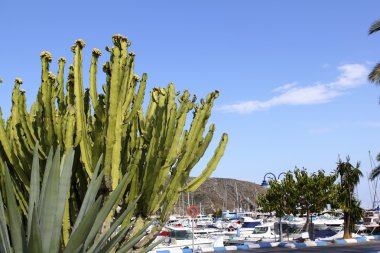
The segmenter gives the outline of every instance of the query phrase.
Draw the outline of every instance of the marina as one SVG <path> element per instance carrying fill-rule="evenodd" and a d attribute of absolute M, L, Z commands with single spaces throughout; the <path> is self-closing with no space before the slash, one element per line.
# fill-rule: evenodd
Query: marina
<path fill-rule="evenodd" d="M 306 217 L 288 215 L 281 218 L 281 233 L 280 228 L 279 218 L 273 215 L 267 213 L 253 212 L 246 212 L 247 216 L 239 216 L 237 212 L 229 212 L 225 211 L 222 218 L 214 218 L 210 215 L 197 215 L 196 217 L 172 216 L 156 239 L 163 242 L 154 248 L 155 251 L 194 249 L 199 251 L 203 248 L 213 248 L 245 245 L 251 247 L 264 243 L 278 243 L 282 242 L 291 243 L 298 243 L 312 241 L 309 233 L 313 233 L 314 242 L 318 242 L 336 240 L 343 238 L 343 224 L 342 213 L 338 211 L 334 212 L 328 211 L 312 215 L 311 223 L 312 231 L 305 231 Z M 363 219 L 360 223 L 355 225 L 355 231 L 353 234 L 353 238 L 364 236 L 371 236 L 380 233 L 380 212 L 375 210 L 367 210 Z"/>

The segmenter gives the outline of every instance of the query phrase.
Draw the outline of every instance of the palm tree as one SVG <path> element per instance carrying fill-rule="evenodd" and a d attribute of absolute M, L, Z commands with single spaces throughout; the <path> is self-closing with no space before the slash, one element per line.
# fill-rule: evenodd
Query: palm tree
<path fill-rule="evenodd" d="M 368 79 L 376 84 L 380 85 L 380 63 L 378 63 L 371 72 L 368 77 Z M 380 29 L 380 20 L 374 22 L 371 26 L 369 30 L 369 35 L 373 34 L 374 33 L 379 31 Z"/>
<path fill-rule="evenodd" d="M 380 176 L 380 165 L 379 165 L 374 168 L 373 169 L 371 172 L 369 177 L 371 180 L 375 180 L 376 178 Z M 378 154 L 376 158 L 377 161 L 380 162 L 380 154 Z"/>
<path fill-rule="evenodd" d="M 358 161 L 355 167 L 350 163 L 350 157 L 347 157 L 344 163 L 340 158 L 337 164 L 336 173 L 340 178 L 340 182 L 337 195 L 338 195 L 338 205 L 343 209 L 344 217 L 344 239 L 352 238 L 353 225 L 360 219 L 362 215 L 358 215 L 358 210 L 360 202 L 355 198 L 354 193 L 355 186 L 357 186 L 360 180 L 360 177 L 363 175 L 360 169 L 360 164 Z"/>

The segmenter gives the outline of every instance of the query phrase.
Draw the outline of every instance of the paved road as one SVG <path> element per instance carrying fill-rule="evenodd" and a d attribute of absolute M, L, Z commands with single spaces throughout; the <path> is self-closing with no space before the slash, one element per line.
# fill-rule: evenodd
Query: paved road
<path fill-rule="evenodd" d="M 258 253 L 271 252 L 292 253 L 296 252 L 307 253 L 311 252 L 312 253 L 318 252 L 329 253 L 380 253 L 380 241 L 373 241 L 369 242 L 352 244 L 337 245 L 317 247 L 295 248 L 296 249 L 283 248 L 275 247 L 277 248 L 261 249 L 242 250 L 236 251 L 229 251 L 227 252 L 242 253 Z"/>

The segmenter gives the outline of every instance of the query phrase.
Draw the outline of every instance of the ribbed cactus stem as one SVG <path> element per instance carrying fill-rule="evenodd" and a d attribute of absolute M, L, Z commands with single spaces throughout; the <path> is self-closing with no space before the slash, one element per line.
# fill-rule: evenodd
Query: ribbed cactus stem
<path fill-rule="evenodd" d="M 58 108 L 61 115 L 63 115 L 65 110 L 64 87 L 64 69 L 66 61 L 66 59 L 62 57 L 58 60 L 59 65 L 57 81 L 57 90 L 56 94 L 58 101 Z"/>
<path fill-rule="evenodd" d="M 31 123 L 30 125 L 28 121 L 29 119 L 28 114 L 26 110 L 26 105 L 25 90 L 20 90 L 19 101 L 19 106 L 18 106 L 20 118 L 19 119 L 23 130 L 25 134 L 25 138 L 28 151 L 32 152 L 33 149 L 36 142 L 36 138 L 33 133 L 33 129 L 31 127 Z"/>
<path fill-rule="evenodd" d="M 74 87 L 74 66 L 72 65 L 69 66 L 69 72 L 66 87 L 67 93 L 65 101 L 66 101 L 66 106 L 70 106 L 68 105 L 74 106 L 75 102 Z"/>
<path fill-rule="evenodd" d="M 108 117 L 107 124 L 106 137 L 104 171 L 105 169 L 105 182 L 108 189 L 113 189 L 113 184 L 111 168 L 112 168 L 112 162 L 113 146 L 115 143 L 115 133 L 117 121 L 117 115 L 119 103 L 119 93 L 120 89 L 119 74 L 119 66 L 120 49 L 114 45 L 111 52 L 112 70 L 112 74 L 110 82 L 110 87 Z"/>
<path fill-rule="evenodd" d="M 122 110 L 124 114 L 126 114 L 132 100 L 132 98 L 134 93 L 133 91 L 135 90 L 136 78 L 134 78 L 134 60 L 135 56 L 134 52 L 130 52 L 127 57 L 126 60 L 126 65 L 124 69 L 124 73 L 121 86 L 120 95 L 122 99 L 123 103 L 123 108 Z"/>
<path fill-rule="evenodd" d="M 201 174 L 201 175 L 191 181 L 183 190 L 183 191 L 187 192 L 191 192 L 196 190 L 212 173 L 216 168 L 216 167 L 224 153 L 228 141 L 228 137 L 227 134 L 223 134 L 218 146 L 213 156 L 209 162 L 208 163 L 206 167 Z"/>
<path fill-rule="evenodd" d="M 88 137 L 86 133 L 86 119 L 85 114 L 84 99 L 78 99 L 84 97 L 83 89 L 82 64 L 82 50 L 85 45 L 84 40 L 77 40 L 74 45 L 72 49 L 75 53 L 74 58 L 74 94 L 77 99 L 75 100 L 76 112 L 75 114 L 76 118 L 76 137 L 74 145 L 75 146 L 79 144 L 81 152 L 81 160 L 89 177 L 92 175 L 93 169 L 91 159 L 91 151 L 89 145 Z"/>
<path fill-rule="evenodd" d="M 92 56 L 90 70 L 90 91 L 91 99 L 93 107 L 96 111 L 95 113 L 98 113 L 98 102 L 97 81 L 97 76 L 96 78 L 97 73 L 97 69 L 98 59 L 101 55 L 101 51 L 100 50 L 95 48 L 92 52 Z"/>
<path fill-rule="evenodd" d="M 42 137 L 41 142 L 46 146 L 52 145 L 52 136 L 50 132 L 52 127 L 51 120 L 52 116 L 51 105 L 51 97 L 49 93 L 50 88 L 48 83 L 49 75 L 49 64 L 52 60 L 52 56 L 49 52 L 44 51 L 40 55 L 42 67 L 41 80 L 41 88 L 40 92 L 41 96 L 41 105 L 40 103 L 41 111 L 41 116 L 43 120 L 43 131 L 41 131 Z"/>
<path fill-rule="evenodd" d="M 54 92 L 56 80 L 56 76 L 52 73 L 50 72 L 49 71 L 48 76 L 47 96 L 49 99 L 49 104 L 46 105 L 47 113 L 48 117 L 45 119 L 48 124 L 47 128 L 47 134 L 48 140 L 50 145 L 57 146 L 57 140 L 54 129 L 54 126 L 56 126 L 56 122 L 55 117 L 56 119 L 55 110 L 55 96 Z"/>

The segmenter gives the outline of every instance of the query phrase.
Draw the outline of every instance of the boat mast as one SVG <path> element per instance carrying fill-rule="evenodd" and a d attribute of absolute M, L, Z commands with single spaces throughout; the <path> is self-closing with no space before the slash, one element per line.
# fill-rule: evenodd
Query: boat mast
<path fill-rule="evenodd" d="M 379 203 L 379 200 L 377 196 L 377 188 L 378 178 L 376 177 L 375 179 L 371 181 L 373 190 L 374 191 L 373 196 L 373 200 L 372 207 L 373 209 L 376 208 Z M 372 172 L 375 167 L 375 164 L 370 152 L 371 151 L 367 151 L 369 152 L 369 156 L 371 168 L 371 170 Z M 372 192 L 370 186 L 370 193 Z M 369 181 L 369 176 L 368 179 Z"/>

